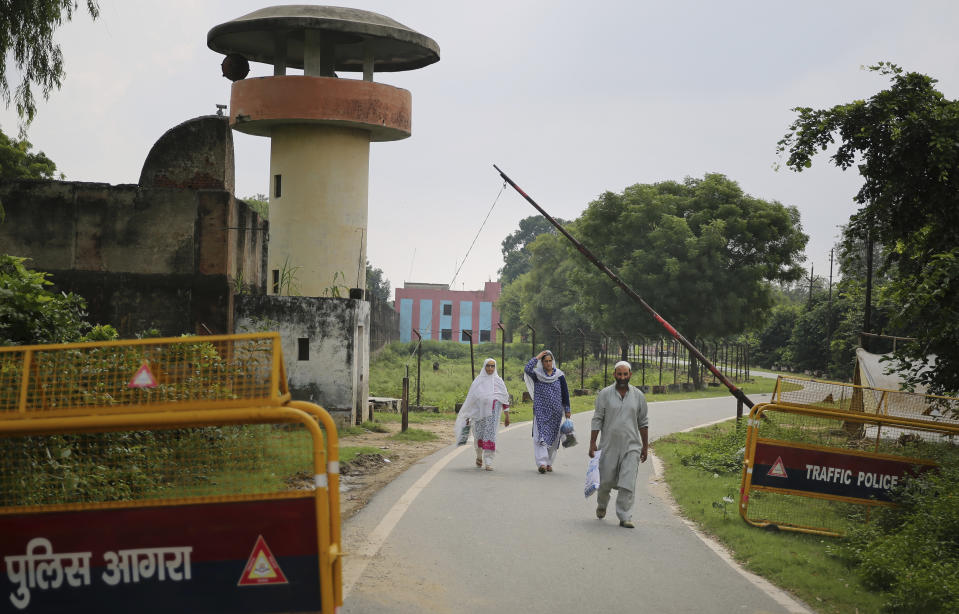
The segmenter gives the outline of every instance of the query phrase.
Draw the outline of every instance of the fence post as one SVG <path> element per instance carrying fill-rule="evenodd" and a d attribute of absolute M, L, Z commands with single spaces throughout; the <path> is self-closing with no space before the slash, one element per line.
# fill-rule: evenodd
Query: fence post
<path fill-rule="evenodd" d="M 406 432 L 408 425 L 408 414 L 409 408 L 408 404 L 409 388 L 409 378 L 408 375 L 402 379 L 402 392 L 401 409 L 402 415 L 401 428 L 401 432 Z"/>
<path fill-rule="evenodd" d="M 584 388 L 585 359 L 585 350 L 586 336 L 580 327 L 576 329 L 582 337 L 581 354 L 581 382 L 580 389 Z"/>
<path fill-rule="evenodd" d="M 501 378 L 505 381 L 506 376 L 505 371 L 505 329 L 501 321 L 496 324 L 498 328 L 501 332 L 501 368 L 499 372 Z"/>
<path fill-rule="evenodd" d="M 609 338 L 608 334 L 604 331 L 600 331 L 603 337 L 603 362 L 604 370 L 603 387 L 605 388 L 607 384 L 608 362 L 608 346 Z"/>
<path fill-rule="evenodd" d="M 418 337 L 417 352 L 417 376 L 416 399 L 416 406 L 421 407 L 420 393 L 421 385 L 421 362 L 422 340 L 420 333 L 416 329 L 412 329 L 412 332 Z"/>
<path fill-rule="evenodd" d="M 462 334 L 468 337 L 470 348 L 471 377 L 471 381 L 476 378 L 475 371 L 474 358 L 473 345 L 472 330 L 462 330 Z"/>

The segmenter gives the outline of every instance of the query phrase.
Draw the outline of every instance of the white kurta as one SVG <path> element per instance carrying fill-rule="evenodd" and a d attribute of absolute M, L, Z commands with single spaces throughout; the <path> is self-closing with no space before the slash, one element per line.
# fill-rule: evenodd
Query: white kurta
<path fill-rule="evenodd" d="M 643 393 L 631 384 L 625 397 L 621 397 L 615 386 L 611 385 L 598 392 L 595 402 L 595 410 L 591 423 L 591 429 L 601 431 L 601 438 L 598 446 L 602 453 L 599 463 L 601 488 L 607 490 L 611 488 L 634 491 L 642 448 L 641 428 L 648 428 L 648 407 Z"/>

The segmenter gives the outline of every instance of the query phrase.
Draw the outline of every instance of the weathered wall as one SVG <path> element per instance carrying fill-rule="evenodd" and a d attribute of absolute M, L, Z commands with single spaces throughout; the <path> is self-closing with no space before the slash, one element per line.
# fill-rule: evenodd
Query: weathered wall
<path fill-rule="evenodd" d="M 265 246 L 268 224 L 225 189 L 233 184 L 232 137 L 225 119 L 212 116 L 189 121 L 166 133 L 144 166 L 145 186 L 35 180 L 0 182 L 0 197 L 6 213 L 6 222 L 0 225 L 0 252 L 31 258 L 28 266 L 50 273 L 57 289 L 75 292 L 87 299 L 91 321 L 115 325 L 123 336 L 131 336 L 148 328 L 156 328 L 164 335 L 219 333 L 232 331 L 232 291 L 242 285 L 248 292 L 265 289 Z M 192 160 L 204 159 L 202 190 L 196 176 L 175 164 L 177 130 L 183 133 L 182 151 L 194 151 Z M 148 185 L 159 176 L 165 188 Z M 220 174 L 218 181 L 209 178 L 214 171 Z"/>
<path fill-rule="evenodd" d="M 368 401 L 368 384 L 369 358 L 365 348 L 369 347 L 369 302 L 352 299 L 263 295 L 237 295 L 234 302 L 236 332 L 279 331 L 290 391 L 294 399 L 308 401 L 322 405 L 340 425 L 346 425 L 361 421 Z M 308 357 L 300 356 L 300 339 L 305 339 L 308 347 Z"/>
<path fill-rule="evenodd" d="M 224 190 L 233 193 L 235 180 L 233 140 L 227 117 L 210 115 L 191 119 L 169 130 L 154 144 L 145 161 L 138 184 L 145 187 L 163 187 Z"/>

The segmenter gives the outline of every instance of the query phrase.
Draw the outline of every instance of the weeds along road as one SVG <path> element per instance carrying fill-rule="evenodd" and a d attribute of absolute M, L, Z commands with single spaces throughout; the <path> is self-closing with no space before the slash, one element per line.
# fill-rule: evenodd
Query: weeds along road
<path fill-rule="evenodd" d="M 694 533 L 650 483 L 653 476 L 652 462 L 642 464 L 637 484 L 633 531 L 619 527 L 612 504 L 605 520 L 595 518 L 596 498 L 583 496 L 591 412 L 574 415 L 579 446 L 560 449 L 553 473 L 540 474 L 534 469 L 529 421 L 500 430 L 494 472 L 476 469 L 471 444 L 458 448 L 452 445 L 419 462 L 375 496 L 365 508 L 344 524 L 344 612 L 354 614 L 519 612 L 524 614 L 582 612 L 721 612 L 766 613 L 806 612 L 803 606 L 776 592 L 766 592 L 733 567 Z M 736 401 L 732 396 L 709 399 L 650 403 L 650 439 L 735 415 Z M 769 398 L 764 394 L 753 399 L 756 403 Z"/>

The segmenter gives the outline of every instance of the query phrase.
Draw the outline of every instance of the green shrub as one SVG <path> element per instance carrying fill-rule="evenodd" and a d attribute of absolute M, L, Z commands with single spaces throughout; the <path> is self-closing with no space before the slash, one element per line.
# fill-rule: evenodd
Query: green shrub
<path fill-rule="evenodd" d="M 867 588 L 882 592 L 885 602 L 884 609 L 889 612 L 959 612 L 959 467 L 952 465 L 904 482 L 894 495 L 899 507 L 876 509 L 871 523 L 853 530 L 833 552 L 855 568 Z"/>
<path fill-rule="evenodd" d="M 725 474 L 736 473 L 742 471 L 746 432 L 745 428 L 724 431 L 714 428 L 703 433 L 704 440 L 695 451 L 689 454 L 680 456 L 680 462 L 685 466 L 694 467 L 710 473 Z"/>

